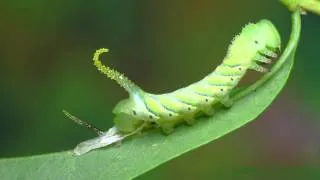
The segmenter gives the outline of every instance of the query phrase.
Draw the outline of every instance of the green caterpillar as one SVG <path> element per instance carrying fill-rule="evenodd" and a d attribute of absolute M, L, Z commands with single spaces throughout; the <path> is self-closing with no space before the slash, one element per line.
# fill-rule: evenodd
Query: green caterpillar
<path fill-rule="evenodd" d="M 129 93 L 129 98 L 120 101 L 115 107 L 113 111 L 115 115 L 114 121 L 115 126 L 105 133 L 101 131 L 89 124 L 76 118 L 67 112 L 64 113 L 79 124 L 86 126 L 98 133 L 99 137 L 80 143 L 74 150 L 75 154 L 80 155 L 94 149 L 106 146 L 113 143 L 118 142 L 127 137 L 137 133 L 145 129 L 158 126 L 167 134 L 171 133 L 176 125 L 183 121 L 189 124 L 193 124 L 198 114 L 203 113 L 211 117 L 214 113 L 213 105 L 219 103 L 229 108 L 233 103 L 229 96 L 230 92 L 235 88 L 248 69 L 255 70 L 259 72 L 267 72 L 267 69 L 258 64 L 267 64 L 271 63 L 273 59 L 277 58 L 277 53 L 280 48 L 281 42 L 280 36 L 274 25 L 269 20 L 262 20 L 257 23 L 250 23 L 243 28 L 240 34 L 235 37 L 228 49 L 228 52 L 223 61 L 214 71 L 199 81 L 188 86 L 169 93 L 157 95 L 145 92 L 122 74 L 103 65 L 99 59 L 100 54 L 108 51 L 108 49 L 100 49 L 96 51 L 93 58 L 94 64 L 100 72 L 115 81 Z"/>

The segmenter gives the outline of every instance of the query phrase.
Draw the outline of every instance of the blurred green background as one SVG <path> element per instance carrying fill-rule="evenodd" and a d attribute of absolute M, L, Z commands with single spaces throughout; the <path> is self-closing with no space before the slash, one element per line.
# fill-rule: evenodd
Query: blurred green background
<path fill-rule="evenodd" d="M 104 57 L 109 65 L 123 72 L 135 82 L 149 92 L 160 93 L 171 91 L 198 80 L 211 71 L 220 63 L 233 36 L 240 32 L 242 26 L 249 22 L 254 22 L 264 18 L 270 19 L 278 28 L 282 36 L 284 48 L 291 29 L 291 21 L 289 11 L 277 1 L 264 1 L 248 0 L 244 1 L 176 0 L 149 1 L 145 0 L 69 1 L 12 0 L 0 2 L 0 32 L 1 36 L 0 57 L 1 76 L 0 101 L 0 116 L 1 120 L 0 131 L 0 157 L 13 157 L 47 153 L 71 149 L 79 142 L 95 136 L 93 133 L 74 124 L 63 115 L 62 109 L 66 109 L 77 116 L 91 122 L 105 131 L 112 126 L 112 108 L 121 99 L 127 96 L 124 90 L 98 72 L 91 62 L 93 52 L 98 48 L 106 47 L 112 51 Z M 216 141 L 165 164 L 142 176 L 138 179 L 173 179 L 179 177 L 185 179 L 222 179 L 240 177 L 257 177 L 269 179 L 259 170 L 253 172 L 251 168 L 282 167 L 298 168 L 303 167 L 320 167 L 320 80 L 320 59 L 318 54 L 320 45 L 320 17 L 310 14 L 303 17 L 302 35 L 293 72 L 287 86 L 274 103 L 254 122 Z M 280 177 L 285 173 L 297 178 L 292 170 L 281 170 L 274 172 L 274 177 Z M 311 178 L 320 177 L 320 173 L 312 174 L 306 169 Z M 254 79 L 258 77 L 248 77 Z"/>

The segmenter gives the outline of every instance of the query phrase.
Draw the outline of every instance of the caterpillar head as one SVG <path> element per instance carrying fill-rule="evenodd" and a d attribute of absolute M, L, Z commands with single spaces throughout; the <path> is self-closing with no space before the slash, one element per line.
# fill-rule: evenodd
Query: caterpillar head
<path fill-rule="evenodd" d="M 242 64 L 246 64 L 251 65 L 254 61 L 258 61 L 266 63 L 270 63 L 272 58 L 273 59 L 279 55 L 277 54 L 280 50 L 281 42 L 280 35 L 277 30 L 275 26 L 268 20 L 263 19 L 256 23 L 250 23 L 243 28 L 240 34 L 235 37 L 229 49 L 228 54 L 229 60 L 236 64 L 240 60 Z"/>
<path fill-rule="evenodd" d="M 255 29 L 251 31 L 249 29 L 249 34 L 253 42 L 253 46 L 252 48 L 256 50 L 258 52 L 264 54 L 264 55 L 273 57 L 277 55 L 276 54 L 280 49 L 281 44 L 281 40 L 280 35 L 275 26 L 268 20 L 264 19 L 255 24 Z"/>

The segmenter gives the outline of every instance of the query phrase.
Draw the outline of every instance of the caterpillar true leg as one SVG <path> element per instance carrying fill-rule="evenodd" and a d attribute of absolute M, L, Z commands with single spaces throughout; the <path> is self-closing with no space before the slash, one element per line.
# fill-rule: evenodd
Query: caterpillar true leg
<path fill-rule="evenodd" d="M 268 69 L 263 67 L 264 66 L 259 65 L 256 63 L 252 63 L 249 68 L 256 71 L 264 73 L 268 72 Z"/>
<path fill-rule="evenodd" d="M 255 60 L 256 61 L 268 64 L 272 63 L 272 59 L 271 59 L 268 57 L 264 56 L 260 54 L 256 54 L 258 55 L 254 58 Z"/>
<path fill-rule="evenodd" d="M 277 53 L 273 52 L 273 50 L 269 49 L 268 45 L 265 50 L 264 48 L 261 52 L 261 53 L 265 55 L 273 58 L 277 58 L 278 57 Z"/>

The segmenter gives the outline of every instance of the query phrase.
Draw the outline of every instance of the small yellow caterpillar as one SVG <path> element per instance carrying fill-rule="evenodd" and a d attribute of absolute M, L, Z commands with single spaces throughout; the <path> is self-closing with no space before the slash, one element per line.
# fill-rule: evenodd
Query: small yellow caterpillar
<path fill-rule="evenodd" d="M 248 69 L 255 70 L 259 72 L 267 72 L 267 69 L 257 63 L 260 62 L 268 64 L 277 57 L 277 53 L 280 48 L 281 42 L 279 33 L 273 24 L 267 20 L 262 20 L 254 24 L 250 23 L 243 28 L 240 34 L 235 37 L 228 49 L 228 52 L 223 61 L 214 71 L 199 81 L 188 86 L 172 92 L 158 95 L 145 92 L 122 74 L 103 65 L 98 57 L 103 53 L 108 52 L 108 49 L 98 49 L 94 55 L 93 60 L 95 65 L 101 73 L 114 80 L 129 93 L 129 98 L 120 101 L 113 110 L 115 116 L 114 120 L 115 126 L 105 133 L 101 131 L 89 124 L 76 118 L 67 112 L 65 114 L 79 124 L 94 130 L 100 136 L 98 137 L 81 143 L 74 149 L 75 155 L 81 155 L 91 150 L 109 145 L 113 143 L 118 142 L 127 137 L 137 133 L 147 128 L 154 127 L 155 124 L 168 134 L 172 132 L 174 128 L 179 122 L 184 121 L 189 124 L 193 124 L 197 114 L 203 113 L 211 117 L 214 113 L 213 105 L 219 103 L 229 107 L 234 103 L 229 97 L 230 92 L 235 88 Z"/>

